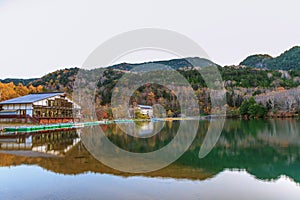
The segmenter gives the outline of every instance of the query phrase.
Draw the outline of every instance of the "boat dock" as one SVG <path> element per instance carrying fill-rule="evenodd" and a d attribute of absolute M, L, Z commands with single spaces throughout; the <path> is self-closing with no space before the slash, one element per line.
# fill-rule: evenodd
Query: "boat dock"
<path fill-rule="evenodd" d="M 0 134 L 10 132 L 10 133 L 27 132 L 49 131 L 53 130 L 62 129 L 83 128 L 84 127 L 98 125 L 111 124 L 128 123 L 132 123 L 140 121 L 157 122 L 162 121 L 166 121 L 187 120 L 192 120 L 207 119 L 211 116 L 205 117 L 200 117 L 194 118 L 190 117 L 180 118 L 153 118 L 146 120 L 123 119 L 107 120 L 89 122 L 71 123 L 50 124 L 44 125 L 21 126 L 1 127 L 0 132 Z"/>

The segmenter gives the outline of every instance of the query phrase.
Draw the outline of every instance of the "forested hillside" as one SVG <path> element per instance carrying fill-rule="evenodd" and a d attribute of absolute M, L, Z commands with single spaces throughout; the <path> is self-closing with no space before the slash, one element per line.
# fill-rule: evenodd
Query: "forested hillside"
<path fill-rule="evenodd" d="M 263 68 L 279 70 L 300 70 L 300 46 L 296 46 L 286 51 L 279 56 L 274 58 L 268 55 L 253 55 L 248 57 L 243 61 L 239 64 L 242 65 L 258 68 Z"/>
<path fill-rule="evenodd" d="M 97 80 L 96 102 L 99 108 L 105 108 L 109 109 L 113 90 L 118 82 L 118 80 L 126 74 L 131 73 L 134 68 L 145 64 L 149 65 L 166 66 L 170 67 L 174 70 L 183 75 L 195 92 L 199 103 L 201 114 L 209 114 L 211 110 L 209 90 L 202 76 L 198 73 L 198 68 L 210 66 L 217 66 L 227 90 L 226 94 L 229 113 L 235 114 L 239 113 L 239 108 L 245 100 L 253 96 L 270 111 L 275 113 L 281 110 L 285 112 L 298 112 L 300 105 L 291 100 L 287 107 L 284 100 L 291 98 L 285 96 L 296 93 L 281 92 L 296 88 L 300 85 L 300 79 L 299 62 L 300 58 L 299 51 L 300 47 L 294 47 L 276 58 L 266 55 L 257 55 L 249 57 L 238 66 L 226 66 L 222 67 L 206 59 L 196 58 L 178 59 L 138 64 L 133 64 L 123 63 L 103 68 L 98 68 L 91 70 L 83 70 L 85 74 L 85 81 L 81 83 L 81 88 L 89 88 L 91 80 Z M 7 79 L 2 82 L 0 86 L 1 101 L 30 93 L 61 91 L 72 95 L 74 83 L 80 68 L 64 68 L 48 74 L 40 78 L 24 80 L 20 79 Z M 170 115 L 173 116 L 180 114 L 180 106 L 174 92 L 166 87 L 158 84 L 146 84 L 136 90 L 131 98 L 131 103 L 150 105 L 158 103 L 162 105 L 168 110 Z M 267 105 L 269 99 L 263 98 L 272 96 L 275 92 L 282 96 L 277 98 L 278 102 L 273 102 L 274 106 Z M 158 72 L 165 77 L 171 76 L 167 69 L 165 74 Z M 107 116 L 112 111 L 108 111 L 103 115 Z"/>

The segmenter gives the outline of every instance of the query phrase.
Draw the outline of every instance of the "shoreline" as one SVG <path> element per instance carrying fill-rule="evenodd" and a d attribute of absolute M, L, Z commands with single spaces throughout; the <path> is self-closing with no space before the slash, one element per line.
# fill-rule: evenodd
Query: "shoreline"
<path fill-rule="evenodd" d="M 299 115 L 287 116 L 269 116 L 262 118 L 251 118 L 239 115 L 205 115 L 207 116 L 191 117 L 172 117 L 162 118 L 142 119 L 119 119 L 111 120 L 105 119 L 96 121 L 75 123 L 64 123 L 44 124 L 20 123 L 1 123 L 0 126 L 0 132 L 5 127 L 30 127 L 56 125 L 72 124 L 77 125 L 83 124 L 87 125 L 98 124 L 127 123 L 136 122 L 148 122 L 169 121 L 174 121 L 195 120 L 199 120 L 216 119 L 220 118 L 231 119 L 240 119 L 244 120 L 259 119 L 299 119 Z"/>

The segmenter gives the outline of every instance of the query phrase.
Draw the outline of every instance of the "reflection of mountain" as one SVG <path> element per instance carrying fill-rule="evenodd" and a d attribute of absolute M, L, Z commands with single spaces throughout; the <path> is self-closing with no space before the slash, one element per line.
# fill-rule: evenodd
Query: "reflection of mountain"
<path fill-rule="evenodd" d="M 210 154 L 203 159 L 198 158 L 199 149 L 204 137 L 204 133 L 208 126 L 208 122 L 201 122 L 199 134 L 191 147 L 181 158 L 171 165 L 165 168 L 155 172 L 144 174 L 146 176 L 182 178 L 203 180 L 212 177 L 226 169 L 244 169 L 259 179 L 266 180 L 278 179 L 282 175 L 286 175 L 296 182 L 300 183 L 300 120 L 289 120 L 250 121 L 228 120 L 225 124 L 224 129 L 219 141 Z M 77 174 L 84 173 L 89 171 L 97 173 L 106 173 L 127 176 L 131 176 L 132 174 L 119 172 L 103 165 L 91 156 L 80 142 L 67 152 L 64 157 L 29 157 L 0 153 L 0 166 L 9 166 L 26 164 L 33 165 L 38 165 L 46 169 L 57 173 L 68 174 Z M 178 123 L 173 123 L 172 126 L 168 125 L 163 129 L 163 133 L 143 140 L 152 142 L 151 148 L 156 147 L 172 138 L 178 128 Z M 108 135 L 115 136 L 110 138 L 111 141 L 117 141 L 119 146 L 125 146 L 117 136 L 122 137 L 118 128 L 111 126 L 106 129 Z M 126 141 L 131 141 L 130 137 L 126 136 Z M 148 148 L 145 145 L 143 149 Z M 166 134 L 170 135 L 166 138 Z M 131 139 L 136 141 L 136 138 Z"/>
<path fill-rule="evenodd" d="M 31 165 L 38 165 L 47 170 L 62 174 L 80 174 L 88 172 L 100 173 L 104 173 L 124 176 L 125 177 L 131 176 L 134 174 L 123 173 L 110 168 L 102 164 L 91 156 L 89 152 L 85 149 L 81 142 L 79 143 L 67 153 L 65 157 L 29 157 L 21 156 L 10 154 L 0 154 L 0 166 L 15 166 L 24 164 Z M 206 172 L 199 168 L 183 167 L 175 165 L 172 165 L 164 169 L 144 175 L 154 177 L 165 177 L 182 178 L 203 180 L 214 176 L 214 174 Z"/>

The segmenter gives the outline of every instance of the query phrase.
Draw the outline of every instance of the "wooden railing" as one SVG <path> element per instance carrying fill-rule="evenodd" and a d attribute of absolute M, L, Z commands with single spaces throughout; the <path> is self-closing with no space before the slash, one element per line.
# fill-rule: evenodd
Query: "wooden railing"
<path fill-rule="evenodd" d="M 0 119 L 28 119 L 32 122 L 35 123 L 39 123 L 39 119 L 36 118 L 29 115 L 0 115 Z"/>

